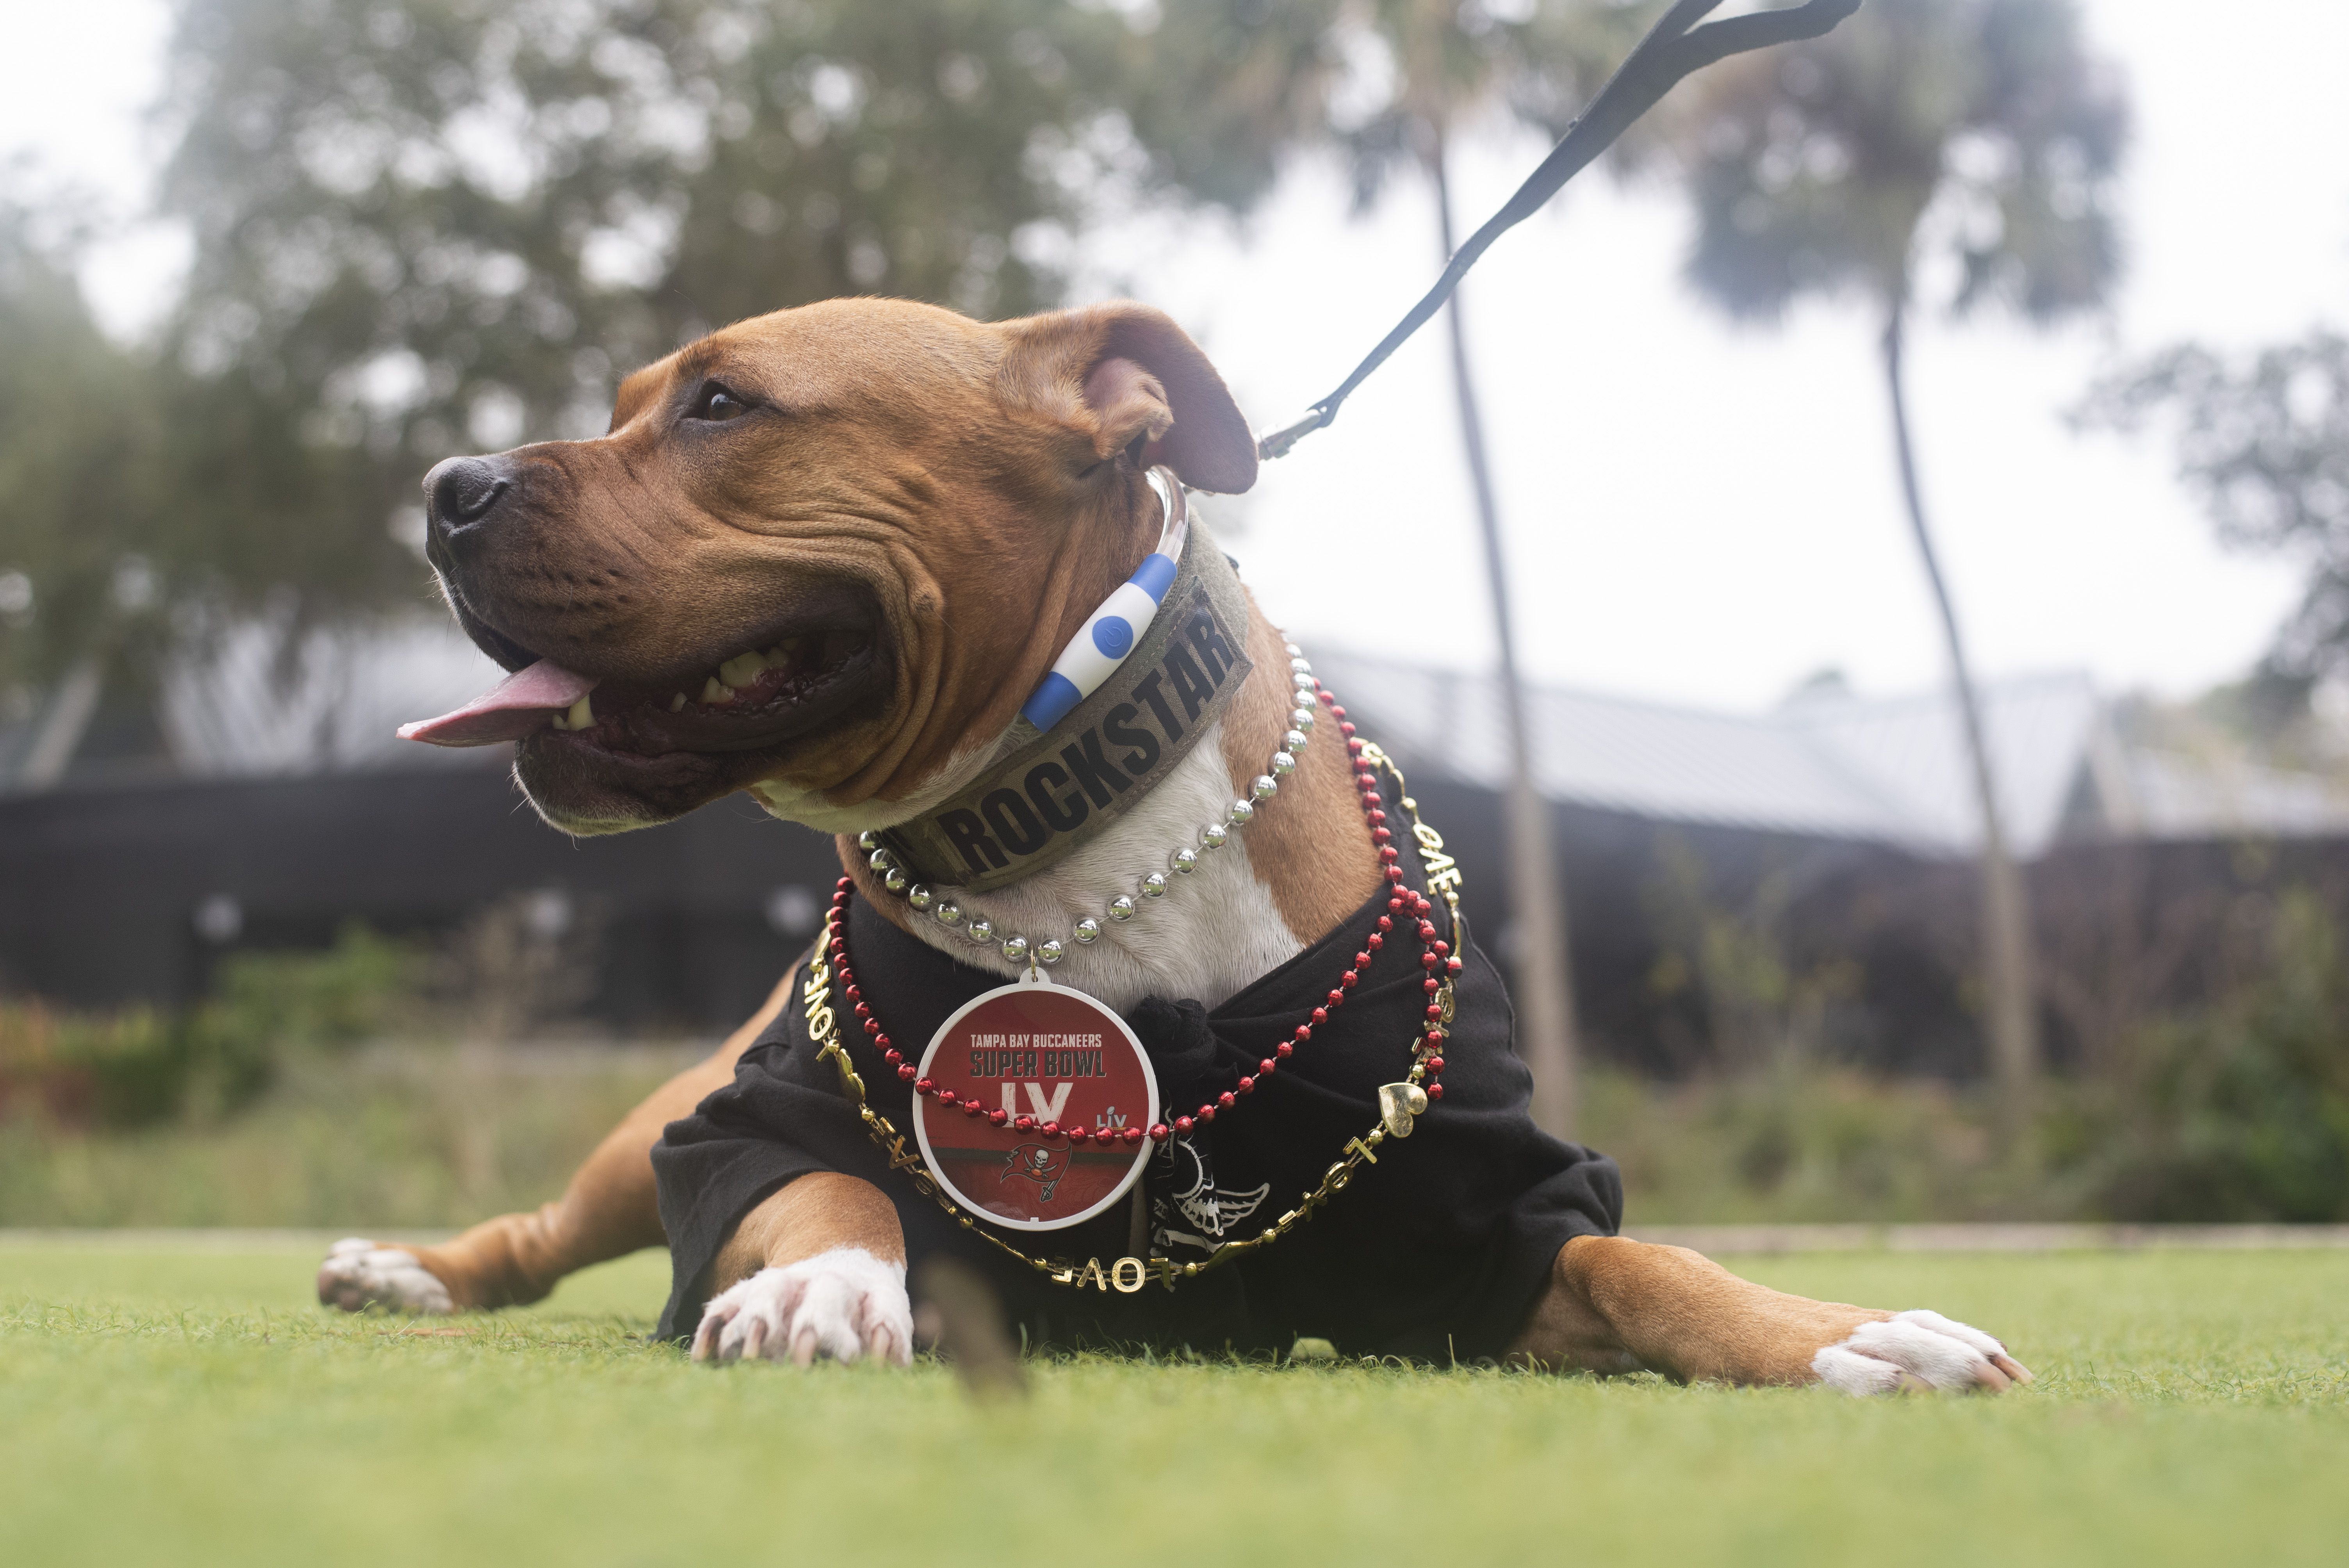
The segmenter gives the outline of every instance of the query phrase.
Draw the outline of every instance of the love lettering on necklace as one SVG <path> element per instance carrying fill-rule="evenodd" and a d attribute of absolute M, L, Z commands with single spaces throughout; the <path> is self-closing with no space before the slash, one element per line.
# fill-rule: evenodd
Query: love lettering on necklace
<path fill-rule="evenodd" d="M 1449 899 L 1455 893 L 1463 880 L 1455 859 L 1445 851 L 1444 839 L 1436 830 L 1417 819 L 1418 806 L 1416 800 L 1406 794 L 1400 803 L 1410 816 L 1418 853 L 1422 861 L 1429 895 Z M 1390 758 L 1375 742 L 1364 742 L 1361 754 L 1363 760 L 1371 767 L 1392 766 Z"/>

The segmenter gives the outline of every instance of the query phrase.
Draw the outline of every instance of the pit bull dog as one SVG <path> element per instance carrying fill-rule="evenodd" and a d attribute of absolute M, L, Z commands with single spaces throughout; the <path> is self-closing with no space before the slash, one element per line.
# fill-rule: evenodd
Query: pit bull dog
<path fill-rule="evenodd" d="M 783 311 L 720 330 L 626 379 L 605 436 L 444 462 L 428 477 L 429 559 L 462 629 L 513 676 L 492 694 L 411 731 L 430 741 L 516 741 L 516 779 L 548 823 L 578 835 L 647 827 L 740 790 L 777 816 L 837 834 L 868 939 L 903 935 L 906 964 L 933 949 L 990 985 L 1024 965 L 917 912 L 856 840 L 935 810 L 997 763 L 1030 696 L 1087 619 L 1150 552 L 1166 519 L 1154 469 L 1206 492 L 1247 490 L 1257 462 L 1249 428 L 1200 349 L 1164 314 L 1121 303 L 988 325 L 914 303 L 860 298 Z M 1925 1310 L 1896 1312 L 1797 1298 L 1744 1282 L 1693 1252 L 1620 1238 L 1611 1164 L 1532 1130 L 1500 1003 L 1485 1009 L 1504 1104 L 1429 1108 L 1427 1128 L 1482 1113 L 1554 1169 L 1595 1172 L 1529 1271 L 1459 1285 L 1508 1330 L 1492 1350 L 1537 1367 L 1878 1393 L 1906 1387 L 2002 1390 L 2031 1377 L 1992 1336 Z M 698 1202 L 688 1153 L 810 1047 L 792 1026 L 799 967 L 715 1053 L 653 1094 L 605 1139 L 555 1202 L 480 1224 L 442 1246 L 340 1242 L 318 1274 L 323 1302 L 446 1313 L 538 1300 L 574 1269 L 678 1239 L 666 1224 Z M 1067 951 L 1053 977 L 1129 1016 L 1182 998 L 1190 1018 L 1231 1006 L 1375 909 L 1389 886 L 1348 758 L 1325 730 L 1250 825 L 1135 920 Z M 908 1238 L 930 1235 L 937 1215 L 896 1171 L 863 1174 L 803 1161 L 712 1222 L 698 1259 L 680 1258 L 676 1331 L 702 1358 L 909 1359 Z M 1240 798 L 1297 719 L 1292 650 L 1248 599 L 1226 707 L 1167 769 L 1081 846 L 1037 871 L 960 898 L 961 911 L 1009 932 L 1062 929 L 1164 865 L 1167 842 Z M 1369 1230 L 1346 1244 L 1408 1274 L 1415 1266 L 1410 1226 L 1380 1231 L 1374 1197 L 1346 1193 Z M 1393 1148 L 1439 1187 L 1429 1160 L 1479 1158 L 1437 1140 Z M 898 1004 L 874 982 L 870 998 L 883 1021 Z"/>

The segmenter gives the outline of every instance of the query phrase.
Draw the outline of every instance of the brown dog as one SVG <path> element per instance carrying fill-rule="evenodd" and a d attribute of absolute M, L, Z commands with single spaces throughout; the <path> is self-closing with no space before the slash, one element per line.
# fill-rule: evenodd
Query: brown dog
<path fill-rule="evenodd" d="M 1257 457 L 1247 426 L 1198 348 L 1160 313 L 1113 304 L 988 325 L 911 303 L 856 299 L 778 313 L 716 333 L 626 380 L 606 437 L 446 463 L 430 475 L 430 557 L 464 629 L 516 676 L 501 692 L 419 729 L 424 739 L 518 739 L 517 777 L 548 821 L 571 832 L 609 832 L 661 821 L 740 789 L 778 815 L 841 834 L 843 861 L 874 907 L 905 931 L 1008 976 L 1019 967 L 933 928 L 880 889 L 853 835 L 928 811 L 982 769 L 1061 647 L 1151 548 L 1161 519 L 1143 476 L 1160 464 L 1203 490 L 1240 491 L 1253 482 Z M 1559 1248 L 1512 1352 L 1550 1367 L 1879 1391 L 1907 1386 L 2001 1389 L 2030 1377 L 1990 1336 L 1938 1316 L 1806 1301 L 1742 1282 L 1693 1252 L 1580 1234 Z M 1149 943 L 1103 941 L 1071 954 L 1057 976 L 1123 1012 L 1151 995 L 1219 1003 L 1338 928 L 1382 884 L 1343 757 L 1326 743 L 1310 748 L 1247 840 L 1153 911 Z M 487 1222 L 440 1248 L 339 1243 L 318 1277 L 322 1301 L 443 1311 L 534 1301 L 574 1269 L 666 1241 L 650 1153 L 668 1125 L 734 1079 L 737 1060 L 786 1005 L 789 975 L 762 1010 L 706 1061 L 658 1090 L 607 1137 L 555 1203 Z M 905 1241 L 895 1194 L 855 1177 L 820 1171 L 789 1181 L 743 1215 L 715 1257 L 697 1357 L 906 1357 Z M 965 904 L 1009 929 L 1044 929 L 1106 899 L 1164 851 L 1164 821 L 1199 821 L 1196 801 L 1243 794 L 1288 723 L 1288 649 L 1251 607 L 1246 636 L 1253 666 L 1209 744 L 1081 853 Z"/>

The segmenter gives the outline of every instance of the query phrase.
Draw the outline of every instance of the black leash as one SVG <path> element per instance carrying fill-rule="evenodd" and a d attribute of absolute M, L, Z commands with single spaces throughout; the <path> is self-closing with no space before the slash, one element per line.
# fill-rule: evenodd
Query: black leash
<path fill-rule="evenodd" d="M 1677 0 L 1640 40 L 1550 153 L 1503 207 L 1456 251 L 1438 281 L 1334 392 L 1314 403 L 1302 419 L 1259 440 L 1258 456 L 1267 460 L 1285 455 L 1302 437 L 1332 422 L 1344 399 L 1443 305 L 1483 254 L 1500 235 L 1535 212 L 1683 77 L 1727 57 L 1786 42 L 1822 36 L 1856 10 L 1861 0 L 1811 0 L 1785 9 L 1755 13 L 1696 26 L 1722 0 Z"/>

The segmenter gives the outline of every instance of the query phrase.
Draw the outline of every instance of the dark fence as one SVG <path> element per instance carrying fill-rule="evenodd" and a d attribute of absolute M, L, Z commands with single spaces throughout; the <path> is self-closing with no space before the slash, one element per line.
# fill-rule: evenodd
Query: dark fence
<path fill-rule="evenodd" d="M 730 1026 L 755 1009 L 810 932 L 839 867 L 831 840 L 773 820 L 738 798 L 658 830 L 576 841 L 549 829 L 532 813 L 504 772 L 483 769 L 96 788 L 0 800 L 0 985 L 75 1006 L 182 1002 L 202 992 L 217 957 L 238 947 L 322 947 L 352 920 L 394 934 L 446 934 L 497 900 L 521 892 L 552 893 L 594 938 L 589 986 L 577 1004 L 585 1015 L 620 1028 Z"/>
<path fill-rule="evenodd" d="M 384 932 L 444 938 L 500 900 L 540 894 L 583 936 L 574 1014 L 616 1030 L 727 1028 L 754 1009 L 812 930 L 839 864 L 831 840 L 771 819 L 738 797 L 654 830 L 574 841 L 540 823 L 502 773 L 484 769 L 212 782 L 95 786 L 0 800 L 0 988 L 78 1006 L 181 1003 L 203 993 L 218 958 L 240 948 L 322 947 L 353 920 Z M 1872 845 L 1691 826 L 1565 807 L 1555 817 L 1569 900 L 1578 1013 L 1593 1057 L 1671 1078 L 1792 1050 L 1893 1071 L 1971 1078 L 1982 1068 L 1973 966 L 1975 886 L 1971 867 Z M 2046 1020 L 2056 1060 L 2091 1056 L 2148 1016 L 2224 994 L 2258 958 L 2230 935 L 2287 888 L 2310 888 L 2333 911 L 2349 909 L 2349 841 L 2085 845 L 2064 846 L 2031 869 Z M 1510 955 L 1498 799 L 1489 791 L 1441 779 L 1414 779 L 1423 813 L 1461 862 L 1474 934 L 1506 963 Z"/>

